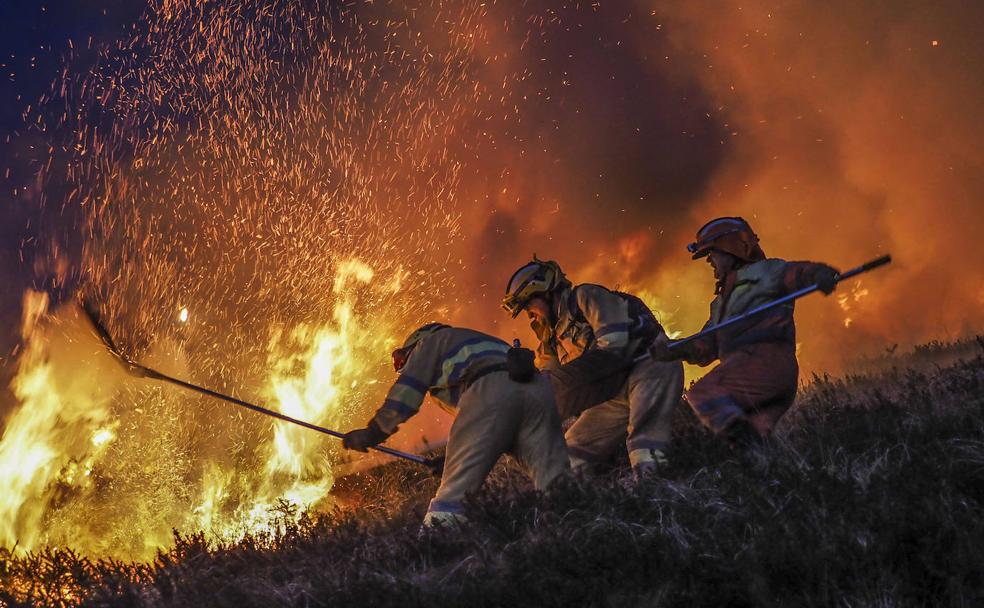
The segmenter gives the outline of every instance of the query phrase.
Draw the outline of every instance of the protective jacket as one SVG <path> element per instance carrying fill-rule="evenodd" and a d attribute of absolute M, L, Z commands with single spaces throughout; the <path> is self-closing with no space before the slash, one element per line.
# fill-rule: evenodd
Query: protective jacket
<path fill-rule="evenodd" d="M 598 380 L 612 385 L 615 389 L 607 401 L 584 410 L 565 435 L 574 467 L 607 460 L 621 443 L 625 446 L 633 467 L 663 460 L 670 437 L 673 410 L 679 402 L 683 386 L 682 364 L 678 362 L 661 363 L 648 360 L 631 366 L 631 359 L 644 351 L 664 331 L 647 306 L 635 296 L 609 290 L 599 285 L 584 284 L 561 290 L 553 298 L 555 324 L 551 327 L 535 327 L 540 343 L 537 350 L 539 366 L 550 371 L 581 357 L 595 349 L 612 353 L 614 359 L 630 364 L 620 376 L 612 374 Z M 563 402 L 564 387 L 555 384 L 559 402 Z M 565 415 L 574 413 L 561 404 Z"/>
<path fill-rule="evenodd" d="M 762 436 L 770 434 L 777 421 L 793 403 L 797 391 L 798 371 L 795 350 L 796 341 L 793 302 L 681 347 L 684 360 L 703 366 L 720 359 L 721 363 L 686 391 L 685 398 L 703 423 L 716 432 L 724 430 L 738 418 L 747 418 Z M 831 267 L 813 262 L 789 262 L 779 259 L 765 259 L 742 266 L 731 272 L 719 283 L 706 327 L 736 316 L 816 282 L 816 274 Z"/>
<path fill-rule="evenodd" d="M 490 471 L 502 454 L 511 454 L 530 470 L 536 489 L 545 489 L 553 480 L 569 471 L 567 452 L 549 381 L 539 373 L 529 382 L 512 381 L 506 370 L 507 353 L 510 347 L 503 341 L 483 333 L 463 328 L 445 327 L 422 338 L 415 344 L 385 400 L 374 416 L 375 423 L 386 433 L 393 433 L 400 424 L 418 411 L 426 393 L 430 393 L 443 407 L 456 415 L 449 434 L 444 471 L 440 486 L 425 515 L 424 524 L 463 519 L 462 501 L 468 493 L 479 489 Z"/>
<path fill-rule="evenodd" d="M 780 259 L 772 258 L 744 265 L 728 274 L 717 286 L 716 295 L 710 306 L 710 317 L 704 327 L 708 327 L 742 314 L 794 291 L 813 284 L 817 273 L 829 266 L 812 262 L 789 262 Z M 684 346 L 685 358 L 688 362 L 704 366 L 744 346 L 761 343 L 776 343 L 795 347 L 794 303 L 790 302 L 770 312 L 760 315 Z"/>
<path fill-rule="evenodd" d="M 561 290 L 553 298 L 555 324 L 551 327 L 534 328 L 540 341 L 537 351 L 538 366 L 547 369 L 561 365 L 579 357 L 588 349 L 595 348 L 614 352 L 623 357 L 642 350 L 663 331 L 657 320 L 641 300 L 629 294 L 611 291 L 599 285 L 583 284 L 574 287 Z"/>
<path fill-rule="evenodd" d="M 417 344 L 374 418 L 380 429 L 389 434 L 394 433 L 399 425 L 418 412 L 425 396 L 428 392 L 448 411 L 453 412 L 457 407 L 460 398 L 469 381 L 486 367 L 505 364 L 509 344 L 497 338 L 471 329 L 449 327 L 422 340 Z"/>

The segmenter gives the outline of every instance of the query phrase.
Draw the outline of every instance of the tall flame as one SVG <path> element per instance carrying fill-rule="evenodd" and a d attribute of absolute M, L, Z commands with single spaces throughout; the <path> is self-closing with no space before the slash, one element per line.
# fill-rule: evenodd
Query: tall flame
<path fill-rule="evenodd" d="M 110 420 L 107 397 L 97 381 L 77 375 L 64 376 L 57 373 L 74 341 L 79 338 L 78 331 L 56 332 L 42 323 L 50 305 L 47 294 L 30 291 L 24 295 L 22 334 L 27 346 L 19 360 L 19 372 L 10 385 L 21 406 L 7 420 L 0 443 L 0 475 L 4 480 L 4 490 L 0 495 L 0 544 L 30 549 L 58 537 L 45 527 L 46 507 L 73 495 L 91 490 L 93 468 L 114 438 L 114 423 Z"/>
<path fill-rule="evenodd" d="M 171 529 L 202 529 L 223 540 L 264 529 L 285 515 L 281 507 L 286 503 L 296 515 L 329 500 L 339 443 L 302 427 L 249 414 L 237 416 L 232 406 L 193 398 L 177 388 L 124 378 L 100 347 L 72 307 L 48 315 L 48 295 L 29 291 L 25 297 L 23 332 L 26 346 L 13 387 L 19 402 L 0 439 L 0 474 L 7 487 L 0 497 L 0 544 L 28 551 L 46 545 L 64 545 L 94 553 L 110 551 L 132 557 L 145 557 L 169 541 Z M 274 409 L 293 417 L 331 428 L 348 428 L 380 395 L 387 354 L 396 341 L 394 326 L 384 319 L 367 318 L 356 293 L 380 297 L 400 287 L 398 279 L 374 283 L 375 271 L 354 258 L 341 264 L 334 281 L 332 318 L 322 323 L 302 323 L 272 330 L 267 349 L 269 372 L 264 393 Z M 159 422 L 193 416 L 193 405 L 211 407 L 221 432 L 250 435 L 250 422 L 258 434 L 255 448 L 230 458 L 228 454 L 201 455 L 194 442 Z M 134 452 L 142 437 L 151 453 Z M 184 426 L 191 435 L 203 429 L 192 423 Z M 134 481 L 142 475 L 153 480 L 145 486 Z M 174 354 L 154 357 L 165 364 Z M 94 526 L 90 516 L 96 512 L 101 520 Z M 79 356 L 89 363 L 80 368 Z"/>

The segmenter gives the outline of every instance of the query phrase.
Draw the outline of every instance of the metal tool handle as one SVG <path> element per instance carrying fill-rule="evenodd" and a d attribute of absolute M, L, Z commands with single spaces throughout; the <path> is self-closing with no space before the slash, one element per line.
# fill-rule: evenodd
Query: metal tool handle
<path fill-rule="evenodd" d="M 148 378 L 166 382 L 209 396 L 294 424 L 340 439 L 346 434 L 297 419 L 278 412 L 225 394 L 172 377 L 133 361 L 128 358 L 118 349 L 109 333 L 102 324 L 95 308 L 83 301 L 81 302 L 83 310 L 93 325 L 101 340 L 109 351 L 121 364 L 128 373 L 134 376 Z M 376 451 L 424 465 L 436 470 L 435 460 L 383 446 L 373 446 Z"/>
<path fill-rule="evenodd" d="M 717 332 L 732 325 L 738 323 L 819 290 L 818 284 L 813 284 L 771 302 L 761 305 L 733 318 L 724 321 L 688 337 L 671 342 L 668 347 L 672 349 Z M 892 259 L 890 255 L 885 255 L 869 261 L 838 275 L 837 283 L 890 263 Z"/>

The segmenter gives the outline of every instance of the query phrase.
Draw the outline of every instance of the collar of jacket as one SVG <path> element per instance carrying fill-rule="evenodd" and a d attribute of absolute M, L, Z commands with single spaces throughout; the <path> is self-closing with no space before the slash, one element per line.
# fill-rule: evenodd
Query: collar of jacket
<path fill-rule="evenodd" d="M 726 297 L 733 288 L 737 281 L 738 275 L 747 265 L 745 264 L 740 264 L 731 270 L 721 279 L 716 282 L 714 294 L 717 295 L 723 295 Z"/>
<path fill-rule="evenodd" d="M 555 336 L 560 335 L 565 328 L 571 323 L 572 319 L 569 303 L 572 291 L 572 287 L 566 287 L 557 291 L 552 294 L 552 311 L 554 316 L 552 326 Z"/>

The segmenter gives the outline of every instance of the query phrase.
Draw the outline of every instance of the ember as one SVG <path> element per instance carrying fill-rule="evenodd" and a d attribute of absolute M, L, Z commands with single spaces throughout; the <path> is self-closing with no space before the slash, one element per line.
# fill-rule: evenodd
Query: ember
<path fill-rule="evenodd" d="M 695 2 L 639 11 L 634 3 L 518 3 L 426 0 L 413 9 L 399 2 L 153 0 L 123 40 L 94 50 L 84 72 L 74 69 L 89 46 L 76 42 L 52 91 L 24 113 L 42 156 L 37 173 L 13 195 L 49 222 L 22 245 L 39 282 L 25 296 L 13 404 L 0 436 L 0 545 L 23 551 L 68 545 L 89 555 L 144 559 L 171 541 L 171 529 L 202 530 L 224 539 L 268 528 L 282 500 L 299 509 L 328 509 L 342 451 L 338 442 L 169 387 L 127 378 L 117 367 L 76 310 L 40 290 L 74 292 L 96 302 L 125 353 L 167 372 L 327 427 L 350 428 L 375 408 L 393 375 L 387 354 L 411 327 L 439 318 L 511 337 L 533 338 L 523 321 L 506 321 L 498 307 L 510 271 L 534 252 L 560 260 L 575 281 L 604 283 L 642 296 L 674 337 L 693 333 L 705 321 L 713 278 L 682 249 L 706 218 L 740 213 L 752 220 L 772 256 L 824 260 L 842 267 L 891 251 L 898 260 L 890 273 L 845 284 L 835 305 L 804 303 L 798 315 L 803 371 L 836 370 L 857 353 L 979 330 L 984 283 L 963 247 L 981 233 L 979 161 L 981 80 L 954 58 L 977 54 L 945 11 L 843 10 L 730 2 L 712 9 Z M 415 442 L 421 430 L 394 437 Z"/>

